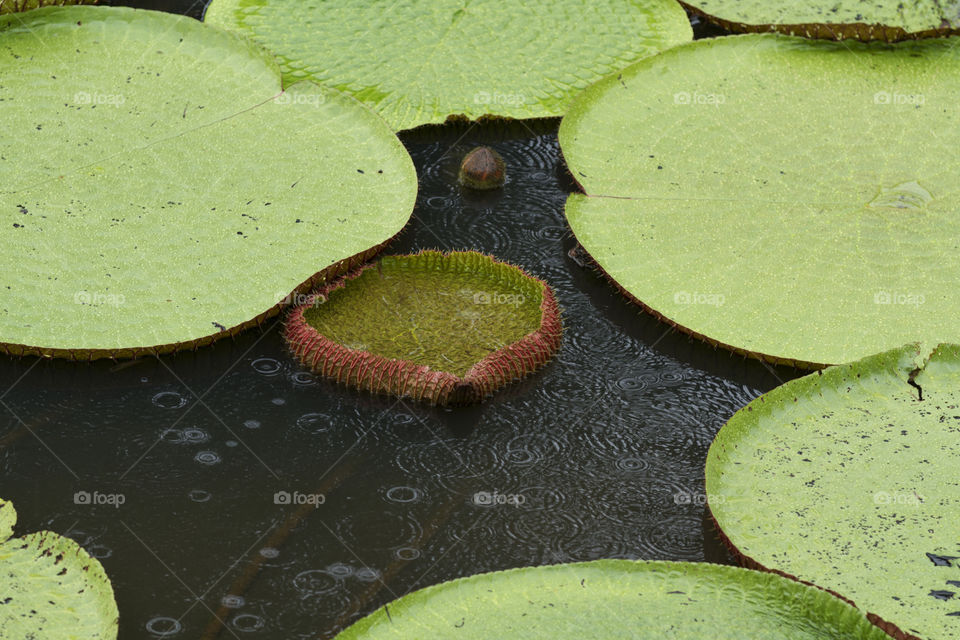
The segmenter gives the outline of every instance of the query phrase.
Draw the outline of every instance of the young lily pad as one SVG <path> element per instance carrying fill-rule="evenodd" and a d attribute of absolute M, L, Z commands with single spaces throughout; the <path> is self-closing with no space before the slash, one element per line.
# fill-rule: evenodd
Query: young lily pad
<path fill-rule="evenodd" d="M 0 498 L 0 638 L 101 640 L 116 639 L 118 632 L 118 611 L 111 584 L 101 564 L 72 540 L 49 531 L 36 532 L 19 538 L 11 538 L 17 515 L 12 504 Z"/>
<path fill-rule="evenodd" d="M 404 148 L 380 118 L 348 96 L 304 82 L 281 92 L 280 72 L 268 54 L 243 39 L 187 18 L 162 13 L 110 7 L 50 7 L 0 17 L 0 214 L 0 351 L 82 358 L 125 357 L 205 344 L 265 320 L 293 290 L 307 291 L 332 272 L 343 272 L 368 258 L 403 227 L 412 212 L 417 188 L 415 169 Z"/>
<path fill-rule="evenodd" d="M 309 79 L 350 93 L 379 112 L 398 131 L 428 123 L 441 123 L 451 116 L 475 119 L 485 116 L 533 118 L 561 116 L 570 98 L 593 81 L 636 60 L 692 38 L 692 31 L 685 12 L 674 0 L 596 0 L 587 4 L 578 0 L 554 0 L 550 2 L 511 3 L 498 0 L 444 0 L 429 2 L 394 2 L 386 6 L 362 0 L 308 4 L 299 0 L 213 0 L 206 11 L 205 22 L 242 32 L 278 55 L 286 81 Z"/>
<path fill-rule="evenodd" d="M 729 30 L 749 32 L 775 31 L 786 34 L 817 38 L 897 41 L 910 38 L 931 37 L 956 34 L 960 21 L 956 3 L 939 0 L 880 0 L 868 2 L 861 0 L 807 0 L 800 2 L 793 0 L 680 0 L 681 4 L 690 10 Z"/>
<path fill-rule="evenodd" d="M 549 639 L 617 638 L 730 639 L 742 640 L 766 638 L 841 640 L 889 638 L 847 603 L 823 591 L 775 575 L 727 566 L 702 563 L 644 562 L 611 559 L 579 563 L 523 568 L 462 578 L 415 591 L 374 612 L 337 635 L 337 640 L 375 640 L 380 638 Z"/>
<path fill-rule="evenodd" d="M 960 277 L 960 165 L 950 160 L 959 144 L 960 49 L 952 38 L 892 44 L 809 40 L 767 33 L 697 41 L 649 58 L 592 86 L 575 102 L 559 128 L 560 143 L 572 174 L 587 192 L 569 197 L 565 215 L 578 240 L 616 285 L 655 315 L 697 337 L 754 357 L 808 367 L 847 362 L 915 340 L 960 341 L 958 282 Z"/>
<path fill-rule="evenodd" d="M 323 376 L 360 389 L 403 396 L 441 405 L 477 402 L 514 379 L 524 377 L 548 362 L 561 345 L 562 325 L 558 305 L 549 285 L 517 268 L 476 252 L 450 252 L 424 251 L 415 255 L 387 256 L 319 289 L 308 303 L 293 310 L 287 322 L 286 336 L 292 350 L 302 362 Z"/>
<path fill-rule="evenodd" d="M 710 449 L 706 467 L 706 488 L 711 512 L 728 541 L 749 566 L 771 569 L 843 595 L 896 637 L 946 640 L 960 637 L 960 534 L 960 501 L 960 345 L 942 345 L 933 350 L 914 344 L 793 380 L 759 398 L 733 416 L 719 432 Z"/>

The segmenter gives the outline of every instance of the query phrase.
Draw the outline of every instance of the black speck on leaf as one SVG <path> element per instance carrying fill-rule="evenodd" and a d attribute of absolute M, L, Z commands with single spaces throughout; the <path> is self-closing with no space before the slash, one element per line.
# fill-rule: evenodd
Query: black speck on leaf
<path fill-rule="evenodd" d="M 951 561 L 959 558 L 955 556 L 944 556 L 933 554 L 928 552 L 926 555 L 931 561 L 934 565 L 939 566 L 952 566 Z"/>

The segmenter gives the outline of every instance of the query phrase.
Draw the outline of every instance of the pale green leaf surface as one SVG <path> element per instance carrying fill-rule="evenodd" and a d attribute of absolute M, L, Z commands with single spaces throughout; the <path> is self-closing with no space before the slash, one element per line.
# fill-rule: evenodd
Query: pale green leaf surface
<path fill-rule="evenodd" d="M 474 119 L 487 115 L 515 118 L 535 118 L 561 116 L 571 97 L 594 81 L 641 58 L 693 38 L 686 14 L 674 0 L 627 0 L 527 2 L 503 2 L 499 0 L 445 0 L 427 3 L 410 0 L 356 0 L 333 3 L 297 0 L 214 0 L 206 11 L 205 21 L 247 34 L 278 56 L 286 81 L 309 79 L 350 93 L 379 112 L 396 130 L 445 121 L 452 114 Z"/>
<path fill-rule="evenodd" d="M 415 591 L 386 606 L 367 616 L 337 636 L 337 640 L 439 638 L 568 639 L 599 638 L 748 640 L 774 637 L 793 640 L 888 639 L 852 607 L 832 595 L 773 574 L 705 563 L 639 562 L 624 560 L 600 560 L 590 562 L 526 568 L 472 576 Z"/>
<path fill-rule="evenodd" d="M 0 113 L 5 129 L 0 148 L 0 342 L 63 351 L 109 351 L 188 343 L 251 322 L 319 271 L 388 240 L 404 226 L 412 210 L 416 192 L 416 174 L 409 156 L 384 122 L 349 96 L 304 82 L 281 92 L 279 71 L 266 53 L 241 38 L 183 17 L 118 8 L 74 7 L 45 9 L 0 17 Z"/>
<path fill-rule="evenodd" d="M 794 380 L 760 397 L 734 415 L 720 431 L 709 451 L 706 468 L 706 488 L 711 510 L 724 534 L 740 552 L 763 565 L 844 595 L 863 610 L 926 640 L 945 640 L 960 637 L 960 602 L 956 596 L 960 579 L 960 539 L 956 523 L 960 522 L 960 390 L 960 347 L 946 344 L 933 349 L 914 344 Z M 912 375 L 924 394 L 908 384 Z M 947 559 L 938 565 L 928 554 Z"/>
<path fill-rule="evenodd" d="M 51 640 L 114 640 L 117 636 L 118 612 L 110 582 L 98 560 L 91 557 L 74 541 L 49 531 L 34 533 L 18 538 L 9 538 L 16 520 L 16 513 L 11 503 L 0 499 L 0 637 L 14 639 Z"/>
<path fill-rule="evenodd" d="M 826 42 L 771 35 L 748 35 L 696 42 L 653 56 L 591 87 L 578 98 L 560 126 L 560 143 L 571 171 L 588 195 L 571 194 L 566 209 L 568 221 L 580 244 L 621 287 L 653 311 L 691 333 L 747 354 L 812 366 L 849 361 L 914 340 L 945 341 L 958 338 L 956 284 L 960 279 L 960 167 L 950 160 L 960 141 L 960 48 L 951 40 L 875 44 Z"/>

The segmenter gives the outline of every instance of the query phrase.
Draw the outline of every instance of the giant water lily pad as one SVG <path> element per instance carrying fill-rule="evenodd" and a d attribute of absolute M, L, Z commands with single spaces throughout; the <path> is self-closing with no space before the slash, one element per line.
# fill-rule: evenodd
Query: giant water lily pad
<path fill-rule="evenodd" d="M 337 636 L 338 640 L 374 640 L 380 638 L 502 638 L 506 639 L 661 638 L 700 640 L 706 638 L 743 640 L 764 638 L 841 640 L 889 638 L 850 605 L 823 591 L 771 574 L 706 563 L 640 562 L 625 560 L 599 560 L 590 562 L 526 568 L 477 575 L 426 588 L 407 595 L 354 624 Z"/>
<path fill-rule="evenodd" d="M 0 637 L 13 639 L 58 640 L 101 640 L 116 639 L 118 631 L 118 612 L 110 582 L 101 564 L 72 540 L 49 531 L 36 532 L 19 538 L 11 538 L 16 520 L 16 513 L 12 504 L 0 498 Z"/>
<path fill-rule="evenodd" d="M 682 4 L 692 11 L 728 29 L 739 31 L 773 31 L 800 36 L 837 39 L 850 38 L 893 41 L 909 38 L 938 36 L 957 33 L 957 28 L 960 24 L 960 13 L 956 2 L 940 0 L 808 0 L 801 2 L 794 0 L 680 0 Z"/>
<path fill-rule="evenodd" d="M 755 400 L 739 412 L 720 430 L 709 451 L 706 468 L 706 486 L 711 512 L 728 540 L 748 564 L 776 570 L 842 594 L 888 629 L 928 640 L 946 640 L 960 637 L 960 473 L 960 345 L 942 345 L 934 349 L 911 345 L 791 381 Z"/>
<path fill-rule="evenodd" d="M 295 309 L 288 318 L 286 335 L 292 350 L 305 364 L 324 376 L 357 388 L 403 396 L 438 404 L 457 404 L 475 402 L 517 378 L 522 378 L 546 363 L 559 348 L 562 335 L 561 318 L 554 294 L 547 284 L 515 267 L 476 252 L 450 252 L 424 251 L 414 255 L 386 257 L 317 290 L 306 303 Z"/>
<path fill-rule="evenodd" d="M 744 354 L 808 367 L 847 362 L 915 340 L 944 341 L 959 340 L 960 222 L 960 166 L 951 160 L 960 142 L 960 48 L 953 39 L 910 41 L 896 44 L 818 41 L 766 34 L 697 41 L 651 57 L 591 87 L 575 102 L 559 128 L 560 143 L 572 173 L 587 193 L 570 195 L 565 213 L 577 239 L 620 288 L 656 315 L 694 335 Z"/>
<path fill-rule="evenodd" d="M 206 12 L 205 21 L 245 33 L 278 55 L 287 81 L 308 79 L 343 90 L 376 109 L 396 130 L 445 121 L 450 115 L 473 119 L 488 115 L 515 118 L 533 118 L 561 116 L 570 98 L 592 82 L 647 55 L 691 39 L 692 32 L 685 13 L 674 0 L 605 0 L 586 3 L 575 0 L 555 0 L 551 2 L 508 3 L 497 0 L 463 0 L 376 2 L 362 0 L 328 3 L 293 0 L 213 0 Z"/>
<path fill-rule="evenodd" d="M 119 8 L 64 6 L 0 17 L 0 218 L 0 351 L 74 357 L 127 356 L 203 344 L 264 320 L 292 290 L 308 291 L 327 274 L 354 266 L 397 233 L 410 217 L 417 191 L 413 163 L 391 130 L 375 115 L 348 96 L 304 82 L 282 92 L 279 71 L 268 54 L 241 38 L 181 16 Z"/>

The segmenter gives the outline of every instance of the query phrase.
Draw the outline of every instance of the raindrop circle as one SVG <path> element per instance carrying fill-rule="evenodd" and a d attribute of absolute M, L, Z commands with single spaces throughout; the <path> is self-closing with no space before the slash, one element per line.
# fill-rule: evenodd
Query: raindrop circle
<path fill-rule="evenodd" d="M 447 209 L 452 206 L 453 200 L 450 198 L 439 196 L 432 196 L 426 200 L 426 206 L 437 209 Z"/>
<path fill-rule="evenodd" d="M 199 443 L 207 441 L 210 437 L 208 433 L 201 429 L 194 428 L 183 429 L 182 433 L 183 439 L 191 443 Z"/>
<path fill-rule="evenodd" d="M 684 377 L 682 373 L 678 371 L 668 371 L 662 373 L 660 377 L 661 381 L 668 383 L 675 383 L 683 381 Z"/>
<path fill-rule="evenodd" d="M 282 398 L 273 398 L 271 401 L 274 405 L 281 406 L 286 404 L 286 400 Z"/>
<path fill-rule="evenodd" d="M 418 549 L 411 547 L 400 547 L 393 553 L 397 559 L 408 561 L 414 560 L 420 557 L 420 552 Z"/>
<path fill-rule="evenodd" d="M 327 431 L 331 425 L 331 420 L 328 415 L 320 413 L 307 413 L 296 419 L 296 427 L 300 430 L 312 434 L 318 434 Z"/>
<path fill-rule="evenodd" d="M 280 362 L 272 358 L 258 358 L 251 363 L 251 366 L 259 373 L 268 376 L 275 375 L 280 372 L 282 366 Z"/>
<path fill-rule="evenodd" d="M 220 456 L 216 452 L 210 451 L 200 451 L 195 455 L 194 460 L 199 463 L 206 465 L 213 465 L 218 464 L 221 460 Z"/>
<path fill-rule="evenodd" d="M 540 457 L 534 452 L 525 448 L 508 449 L 505 456 L 506 461 L 513 464 L 530 464 L 537 461 Z"/>
<path fill-rule="evenodd" d="M 94 558 L 101 560 L 112 556 L 112 549 L 100 544 L 86 547 L 86 551 Z"/>
<path fill-rule="evenodd" d="M 203 503 L 209 501 L 213 495 L 211 493 L 205 490 L 199 489 L 195 489 L 190 491 L 188 495 L 191 500 L 198 503 Z"/>
<path fill-rule="evenodd" d="M 180 393 L 168 391 L 169 392 L 161 392 L 154 395 L 151 401 L 155 406 L 166 409 L 176 409 L 181 408 L 187 404 L 187 398 L 180 394 Z"/>
<path fill-rule="evenodd" d="M 242 596 L 229 594 L 224 596 L 221 600 L 221 605 L 225 607 L 231 609 L 241 608 L 245 604 L 245 600 Z"/>
<path fill-rule="evenodd" d="M 309 372 L 303 371 L 297 371 L 290 376 L 291 381 L 298 386 L 309 386 L 316 385 L 317 381 L 314 375 Z"/>
<path fill-rule="evenodd" d="M 341 563 L 335 563 L 327 567 L 327 571 L 333 576 L 339 578 L 345 578 L 354 574 L 354 569 L 348 565 Z"/>
<path fill-rule="evenodd" d="M 537 230 L 536 235 L 541 238 L 554 241 L 563 239 L 568 233 L 566 227 L 555 225 L 551 225 L 545 226 Z"/>
<path fill-rule="evenodd" d="M 259 550 L 259 553 L 262 557 L 270 559 L 277 558 L 279 555 L 279 550 L 273 547 L 264 547 Z"/>
<path fill-rule="evenodd" d="M 419 501 L 422 496 L 422 492 L 417 488 L 405 486 L 397 486 L 391 488 L 386 491 L 386 498 L 390 501 L 400 503 L 410 503 Z"/>
<path fill-rule="evenodd" d="M 258 428 L 262 425 L 259 421 L 250 419 L 252 420 L 246 420 L 243 424 L 243 426 L 249 429 L 254 429 Z"/>
<path fill-rule="evenodd" d="M 339 580 L 328 571 L 317 569 L 300 572 L 293 578 L 293 587 L 304 594 L 319 594 L 331 592 L 338 588 L 339 584 Z"/>
<path fill-rule="evenodd" d="M 252 632 L 262 629 L 264 625 L 264 620 L 260 616 L 245 613 L 235 616 L 232 621 L 232 626 L 237 630 L 243 632 Z"/>
<path fill-rule="evenodd" d="M 626 471 L 645 471 L 649 466 L 649 462 L 641 458 L 629 456 L 617 460 L 616 465 L 619 469 Z"/>
<path fill-rule="evenodd" d="M 618 380 L 615 384 L 617 390 L 628 393 L 642 390 L 647 387 L 647 383 L 642 377 L 626 377 Z"/>
<path fill-rule="evenodd" d="M 665 559 L 691 561 L 700 561 L 704 559 L 703 543 L 702 520 L 700 516 L 677 515 L 665 517 L 658 521 L 653 527 L 641 529 L 637 541 L 645 558 L 656 559 Z"/>
<path fill-rule="evenodd" d="M 145 626 L 147 631 L 158 636 L 163 637 L 171 636 L 180 632 L 182 627 L 179 621 L 174 618 L 163 616 L 158 616 L 148 621 Z"/>
<path fill-rule="evenodd" d="M 368 567 L 364 567 L 357 570 L 354 575 L 357 579 L 363 582 L 373 582 L 381 578 L 381 573 L 374 569 Z"/>

